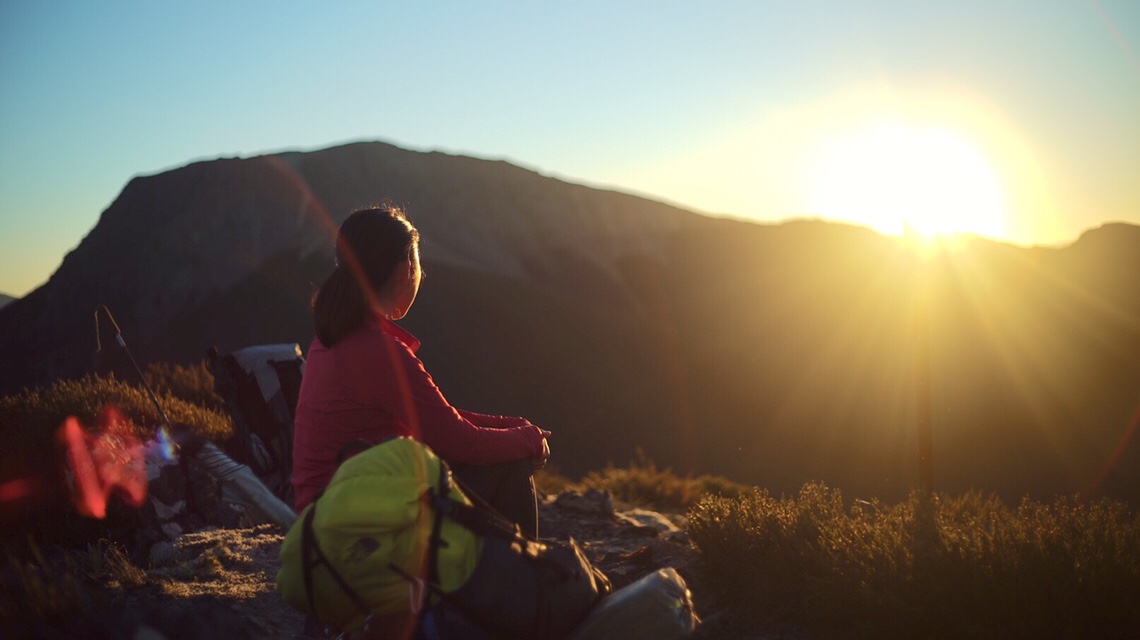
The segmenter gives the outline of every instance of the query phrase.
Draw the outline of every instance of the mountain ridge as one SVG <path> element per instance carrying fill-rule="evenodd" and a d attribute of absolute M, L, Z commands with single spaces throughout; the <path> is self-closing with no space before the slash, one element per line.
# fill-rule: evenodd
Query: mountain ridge
<path fill-rule="evenodd" d="M 929 275 L 936 481 L 946 488 L 984 487 L 1008 495 L 1096 489 L 1127 497 L 1139 493 L 1136 446 L 1124 437 L 1137 401 L 1131 380 L 1140 379 L 1140 227 L 1106 224 L 1062 248 L 1025 248 L 964 236 L 921 263 L 905 241 L 855 226 L 814 220 L 767 224 L 708 217 L 628 194 L 578 185 L 499 161 L 411 150 L 374 142 L 198 163 L 132 180 L 46 285 L 0 311 L 0 348 L 10 365 L 0 372 L 0 394 L 107 367 L 116 355 L 105 325 L 99 354 L 90 313 L 101 303 L 110 307 L 138 361 L 196 362 L 211 345 L 224 351 L 271 342 L 298 342 L 307 352 L 311 331 L 307 300 L 332 267 L 331 234 L 352 209 L 384 198 L 406 207 L 423 236 L 424 290 L 404 325 L 425 342 L 420 355 L 453 404 L 474 410 L 525 415 L 553 431 L 556 459 L 570 473 L 628 461 L 638 448 L 663 465 L 724 475 L 790 492 L 808 480 L 822 480 L 859 495 L 897 496 L 915 484 L 913 319 L 916 273 Z M 1117 449 L 1117 468 L 1104 470 Z"/>

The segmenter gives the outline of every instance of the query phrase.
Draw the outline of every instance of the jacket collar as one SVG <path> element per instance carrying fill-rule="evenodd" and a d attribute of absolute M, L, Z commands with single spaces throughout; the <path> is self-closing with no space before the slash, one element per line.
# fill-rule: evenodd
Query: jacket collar
<path fill-rule="evenodd" d="M 380 315 L 375 315 L 377 324 L 383 332 L 397 339 L 410 349 L 414 353 L 418 350 L 421 344 L 420 340 L 406 330 Z"/>

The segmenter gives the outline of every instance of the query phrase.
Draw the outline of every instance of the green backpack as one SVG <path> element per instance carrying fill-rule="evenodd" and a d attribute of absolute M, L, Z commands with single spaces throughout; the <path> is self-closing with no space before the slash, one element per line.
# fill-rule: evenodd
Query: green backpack
<path fill-rule="evenodd" d="M 438 640 L 453 638 L 566 638 L 610 590 L 609 581 L 585 557 L 573 541 L 544 543 L 530 539 L 484 504 L 479 506 L 455 483 L 446 464 L 426 446 L 408 438 L 392 438 L 349 459 L 340 466 L 322 495 L 303 511 L 282 544 L 277 584 L 283 599 L 333 629 L 367 636 L 368 623 L 375 618 L 404 613 L 418 616 L 417 637 Z"/>

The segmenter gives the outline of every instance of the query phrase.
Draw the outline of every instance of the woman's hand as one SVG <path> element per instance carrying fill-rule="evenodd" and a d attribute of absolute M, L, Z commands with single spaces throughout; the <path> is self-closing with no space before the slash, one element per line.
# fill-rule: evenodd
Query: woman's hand
<path fill-rule="evenodd" d="M 533 471 L 537 471 L 545 467 L 551 454 L 550 448 L 547 439 L 551 434 L 551 432 L 546 430 L 541 430 L 542 436 L 542 450 L 540 455 L 531 458 Z"/>

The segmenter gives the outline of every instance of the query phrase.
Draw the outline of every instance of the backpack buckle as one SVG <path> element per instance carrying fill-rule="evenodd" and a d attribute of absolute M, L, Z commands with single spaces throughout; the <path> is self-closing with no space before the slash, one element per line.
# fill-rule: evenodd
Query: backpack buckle
<path fill-rule="evenodd" d="M 410 609 L 412 613 L 419 613 L 423 606 L 426 593 L 426 584 L 424 580 L 418 576 L 410 579 L 408 582 Z"/>

